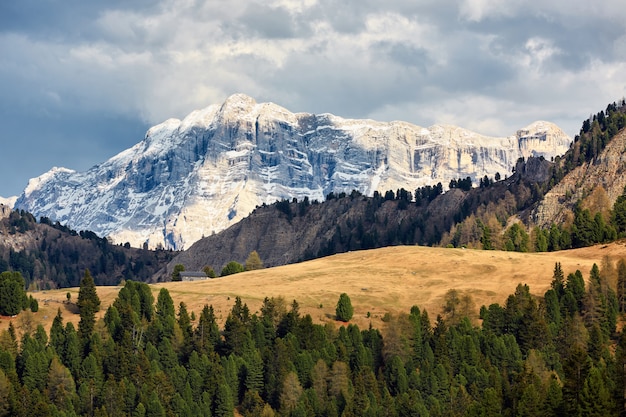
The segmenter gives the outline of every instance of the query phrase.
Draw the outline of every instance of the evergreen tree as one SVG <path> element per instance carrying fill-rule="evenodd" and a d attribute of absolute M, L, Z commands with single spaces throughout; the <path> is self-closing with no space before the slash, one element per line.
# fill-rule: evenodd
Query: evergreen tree
<path fill-rule="evenodd" d="M 214 270 L 211 266 L 205 266 L 203 269 L 203 270 L 208 278 L 216 278 L 217 276 Z"/>
<path fill-rule="evenodd" d="M 100 300 L 97 294 L 95 284 L 89 270 L 85 270 L 84 276 L 81 281 L 80 286 L 77 305 L 80 311 L 80 319 L 78 327 L 79 338 L 85 343 L 89 340 L 93 331 L 95 323 L 95 313 L 99 311 L 100 305 Z"/>
<path fill-rule="evenodd" d="M 157 394 L 157 390 L 151 392 L 148 398 L 145 409 L 145 417 L 166 417 L 166 412 Z"/>
<path fill-rule="evenodd" d="M 177 323 L 182 333 L 183 337 L 183 342 L 182 353 L 183 357 L 187 357 L 191 352 L 193 348 L 193 329 L 191 323 L 191 319 L 188 312 L 185 302 L 180 302 L 179 306 Z"/>
<path fill-rule="evenodd" d="M 53 320 L 50 330 L 50 346 L 54 348 L 55 351 L 59 357 L 63 357 L 65 344 L 65 329 L 64 329 L 62 316 L 60 308 L 57 310 L 57 314 Z"/>
<path fill-rule="evenodd" d="M 71 322 L 68 322 L 65 327 L 65 345 L 63 351 L 62 362 L 71 372 L 73 376 L 78 375 L 80 364 L 82 358 L 80 341 L 76 330 Z"/>
<path fill-rule="evenodd" d="M 336 315 L 337 319 L 344 322 L 349 322 L 353 315 L 353 309 L 350 298 L 346 293 L 342 293 L 339 298 L 336 308 Z"/>
<path fill-rule="evenodd" d="M 529 237 L 525 230 L 517 223 L 514 223 L 507 231 L 505 234 L 505 248 L 507 251 L 528 252 L 529 248 Z"/>
<path fill-rule="evenodd" d="M 481 239 L 482 249 L 485 250 L 494 250 L 495 248 L 492 241 L 492 235 L 491 230 L 488 226 L 484 225 L 482 234 Z"/>
<path fill-rule="evenodd" d="M 570 273 L 568 276 L 565 289 L 567 294 L 571 294 L 571 298 L 575 301 L 575 305 L 576 309 L 575 311 L 580 312 L 582 311 L 583 301 L 585 294 L 585 286 L 584 279 L 581 272 L 577 269 L 574 273 Z"/>
<path fill-rule="evenodd" d="M 249 351 L 249 349 L 244 356 L 245 364 L 245 379 L 244 383 L 246 390 L 251 391 L 262 392 L 264 383 L 263 378 L 263 362 L 260 354 L 258 350 Z"/>
<path fill-rule="evenodd" d="M 617 265 L 617 276 L 618 274 L 617 283 L 617 299 L 620 313 L 626 313 L 626 259 L 621 259 Z"/>
<path fill-rule="evenodd" d="M 606 385 L 607 378 L 603 376 L 601 370 L 596 367 L 592 367 L 584 383 L 580 398 L 581 408 L 581 414 L 585 416 L 604 416 L 617 415 L 616 410 L 611 403 L 610 396 L 610 392 Z"/>
<path fill-rule="evenodd" d="M 166 288 L 161 288 L 158 296 L 155 310 L 156 314 L 156 320 L 153 321 L 156 340 L 158 341 L 162 338 L 171 338 L 174 334 L 174 329 L 176 321 L 174 304 L 169 292 Z"/>
<path fill-rule="evenodd" d="M 585 383 L 590 367 L 589 359 L 585 351 L 579 346 L 573 346 L 570 350 L 569 355 L 563 363 L 564 376 L 563 393 L 563 397 L 566 414 L 572 416 L 581 414 L 581 400 Z"/>
<path fill-rule="evenodd" d="M 235 261 L 230 261 L 222 270 L 220 276 L 223 276 L 222 277 L 238 273 L 243 272 L 245 271 L 244 266 L 239 263 Z"/>
<path fill-rule="evenodd" d="M 233 398 L 230 387 L 226 382 L 223 382 L 218 385 L 215 397 L 214 404 L 214 408 L 213 415 L 216 417 L 234 417 L 234 407 Z"/>
<path fill-rule="evenodd" d="M 534 231 L 535 239 L 535 251 L 538 252 L 544 252 L 548 251 L 548 239 L 547 232 L 537 227 Z"/>
<path fill-rule="evenodd" d="M 559 300 L 564 294 L 564 288 L 565 290 L 564 283 L 565 283 L 564 278 L 564 274 L 560 262 L 556 262 L 553 274 L 553 279 L 551 283 L 551 288 L 554 290 L 556 295 Z"/>
<path fill-rule="evenodd" d="M 176 264 L 174 267 L 172 274 L 172 281 L 182 281 L 181 272 L 185 271 L 185 269 L 184 265 L 180 264 Z"/>
<path fill-rule="evenodd" d="M 28 307 L 24 305 L 27 300 L 25 289 L 25 281 L 20 272 L 11 272 L 8 271 L 0 273 L 0 315 L 4 315 L 8 316 L 17 315 L 23 308 Z"/>
<path fill-rule="evenodd" d="M 199 318 L 198 324 L 195 330 L 195 340 L 197 349 L 202 353 L 207 353 L 213 351 L 215 347 L 220 340 L 220 332 L 216 320 L 213 307 L 205 304 Z"/>
<path fill-rule="evenodd" d="M 619 236 L 622 237 L 626 236 L 626 188 L 625 186 L 623 194 L 618 197 L 615 202 L 613 208 L 611 221 Z"/>

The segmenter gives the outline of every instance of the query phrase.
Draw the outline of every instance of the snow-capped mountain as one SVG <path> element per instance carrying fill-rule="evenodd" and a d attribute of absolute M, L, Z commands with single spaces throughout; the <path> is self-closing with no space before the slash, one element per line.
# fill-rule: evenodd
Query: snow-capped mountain
<path fill-rule="evenodd" d="M 193 112 L 183 120 L 171 119 L 149 129 L 143 141 L 83 173 L 57 167 L 30 182 L 14 206 L 60 222 L 78 230 L 90 230 L 119 242 L 129 242 L 133 245 L 184 249 L 202 237 L 224 229 L 248 215 L 256 206 L 281 199 L 304 198 L 323 200 L 328 193 L 357 190 L 365 194 L 401 188 L 410 189 L 440 182 L 446 186 L 452 178 L 472 177 L 474 182 L 486 175 L 492 178 L 498 171 L 504 178 L 520 157 L 543 156 L 547 158 L 565 153 L 572 140 L 555 125 L 547 122 L 536 122 L 508 137 L 486 137 L 458 127 L 437 125 L 425 128 L 403 122 L 382 123 L 370 120 L 348 120 L 329 114 L 292 113 L 274 103 L 257 103 L 251 98 L 237 93 L 223 103 Z"/>

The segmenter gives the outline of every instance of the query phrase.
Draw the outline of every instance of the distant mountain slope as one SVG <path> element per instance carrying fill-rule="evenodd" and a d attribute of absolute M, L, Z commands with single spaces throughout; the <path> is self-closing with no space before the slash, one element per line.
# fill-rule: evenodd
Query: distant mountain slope
<path fill-rule="evenodd" d="M 565 152 L 571 141 L 557 126 L 546 122 L 536 122 L 506 138 L 490 138 L 454 126 L 433 126 L 428 129 L 402 122 L 381 123 L 370 120 L 348 120 L 328 114 L 293 113 L 272 103 L 258 103 L 245 95 L 233 95 L 221 105 L 214 105 L 192 113 L 182 121 L 171 119 L 148 130 L 145 139 L 133 147 L 83 173 L 57 168 L 31 181 L 14 206 L 40 216 L 45 216 L 76 229 L 91 230 L 102 236 L 109 236 L 116 242 L 129 242 L 133 245 L 184 249 L 199 239 L 224 229 L 245 217 L 257 206 L 285 198 L 321 200 L 329 193 L 349 192 L 354 189 L 371 196 L 374 192 L 401 188 L 414 189 L 420 186 L 441 182 L 446 186 L 451 179 L 471 177 L 476 185 L 482 176 L 506 175 L 520 157 L 543 156 L 547 159 Z"/>
<path fill-rule="evenodd" d="M 58 224 L 52 224 L 48 219 L 42 219 L 44 223 L 38 223 L 31 214 L 21 211 L 15 211 L 4 205 L 0 205 L 0 272 L 8 270 L 21 272 L 28 286 L 33 289 L 42 289 L 77 286 L 83 276 L 85 269 L 89 269 L 97 285 L 116 285 L 123 279 L 129 279 L 147 281 L 175 255 L 169 251 L 153 251 L 113 245 L 106 240 L 98 237 L 92 232 L 76 232 Z"/>
<path fill-rule="evenodd" d="M 581 133 L 563 157 L 558 157 L 552 162 L 540 157 L 517 161 L 513 175 L 500 181 L 482 180 L 480 187 L 465 191 L 455 188 L 433 198 L 420 197 L 416 203 L 398 196 L 368 198 L 354 194 L 315 205 L 283 202 L 256 210 L 246 219 L 219 234 L 202 239 L 167 265 L 169 273 L 177 262 L 188 268 L 199 269 L 208 264 L 219 272 L 221 267 L 231 259 L 243 263 L 249 252 L 256 249 L 264 261 L 271 266 L 352 250 L 401 244 L 434 244 L 528 251 L 542 251 L 588 245 L 570 230 L 573 205 L 580 200 L 591 210 L 591 216 L 600 211 L 606 225 L 610 220 L 609 213 L 617 197 L 624 192 L 626 165 L 626 103 L 613 104 L 583 123 Z M 611 234 L 602 231 L 603 239 L 596 242 L 605 242 Z M 540 233 L 546 241 L 540 242 Z M 556 227 L 546 231 L 554 223 Z M 163 273 L 161 279 L 169 278 Z"/>
<path fill-rule="evenodd" d="M 515 174 L 505 180 L 465 191 L 455 187 L 442 195 L 429 187 L 420 188 L 419 202 L 412 201 L 412 194 L 401 189 L 399 195 L 390 191 L 384 196 L 376 193 L 374 197 L 367 197 L 355 192 L 348 195 L 339 194 L 324 202 L 311 204 L 308 200 L 296 202 L 283 201 L 256 209 L 247 217 L 220 233 L 203 238 L 178 255 L 169 263 L 166 271 L 160 272 L 156 279 L 168 281 L 175 264 L 183 264 L 187 270 L 201 271 L 204 266 L 210 266 L 219 274 L 222 268 L 230 261 L 244 262 L 251 251 L 256 250 L 266 266 L 277 266 L 348 251 L 398 245 L 431 245 L 439 243 L 444 232 L 479 208 L 491 204 L 507 206 L 513 213 L 505 213 L 505 217 L 530 206 L 538 198 L 531 193 L 536 184 L 549 178 L 550 162 L 540 158 L 530 158 L 527 163 L 518 162 Z"/>
<path fill-rule="evenodd" d="M 589 245 L 595 243 L 605 243 L 624 235 L 624 225 L 614 221 L 614 203 L 624 193 L 626 166 L 626 100 L 608 106 L 582 123 L 582 127 L 568 151 L 561 157 L 557 157 L 542 168 L 533 167 L 534 162 L 525 164 L 515 169 L 534 172 L 535 174 L 524 173 L 528 179 L 534 178 L 535 183 L 530 186 L 532 204 L 525 207 L 497 203 L 492 199 L 486 199 L 489 203 L 452 227 L 442 241 L 442 245 L 451 244 L 456 246 L 483 247 L 485 234 L 491 236 L 489 247 L 501 249 L 506 247 L 527 250 L 549 251 Z"/>

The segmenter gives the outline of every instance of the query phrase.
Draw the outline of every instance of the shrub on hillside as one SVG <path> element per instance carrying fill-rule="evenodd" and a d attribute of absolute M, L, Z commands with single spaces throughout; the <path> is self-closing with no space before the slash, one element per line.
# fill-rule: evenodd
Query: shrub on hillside
<path fill-rule="evenodd" d="M 230 275 L 242 272 L 244 272 L 244 266 L 239 263 L 235 261 L 230 261 L 222 270 L 220 276 L 224 277 Z"/>

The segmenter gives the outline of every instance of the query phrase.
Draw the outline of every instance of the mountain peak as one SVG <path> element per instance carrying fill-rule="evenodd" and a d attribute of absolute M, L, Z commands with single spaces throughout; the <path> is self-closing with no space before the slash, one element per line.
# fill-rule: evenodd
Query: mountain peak
<path fill-rule="evenodd" d="M 62 167 L 54 167 L 47 172 L 37 177 L 30 179 L 26 188 L 24 191 L 24 194 L 28 195 L 35 191 L 39 190 L 42 185 L 48 183 L 53 182 L 57 179 L 62 176 L 68 176 L 76 172 L 73 170 Z"/>
<path fill-rule="evenodd" d="M 249 113 L 257 104 L 256 100 L 251 97 L 241 93 L 237 93 L 230 96 L 224 101 L 221 107 L 221 111 L 224 113 L 232 113 L 236 114 L 243 113 Z"/>
<path fill-rule="evenodd" d="M 455 126 L 434 126 L 428 129 L 408 123 L 345 119 L 328 114 L 293 113 L 273 103 L 258 103 L 246 94 L 233 94 L 222 103 L 194 111 L 182 120 L 170 119 L 149 129 L 143 141 L 83 174 L 61 169 L 53 170 L 31 181 L 15 205 L 34 214 L 63 222 L 78 230 L 89 230 L 120 243 L 129 242 L 133 245 L 182 249 L 204 236 L 221 231 L 245 217 L 257 206 L 285 199 L 323 200 L 327 194 L 357 190 L 366 195 L 402 188 L 410 190 L 426 185 L 447 184 L 453 179 L 471 177 L 476 185 L 480 178 L 510 171 L 521 155 L 540 154 L 548 157 L 564 153 L 572 140 L 556 131 L 538 134 L 536 129 L 526 128 L 526 133 L 501 138 L 484 136 Z"/>
<path fill-rule="evenodd" d="M 527 158 L 531 156 L 538 157 L 543 157 L 547 159 L 556 156 L 553 151 L 556 147 L 563 149 L 560 155 L 564 154 L 569 147 L 571 140 L 556 124 L 545 121 L 535 121 L 524 128 L 517 131 L 516 136 L 523 157 Z"/>

